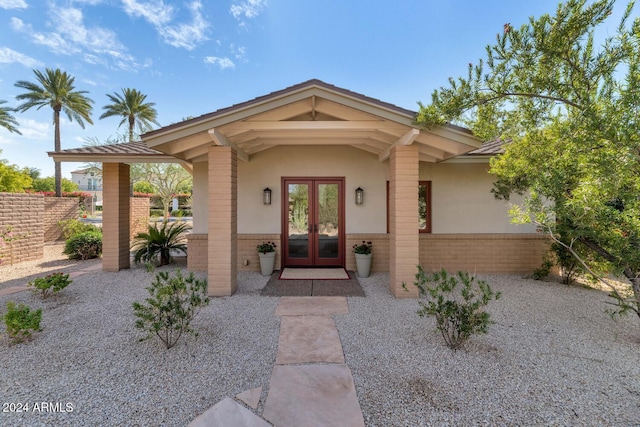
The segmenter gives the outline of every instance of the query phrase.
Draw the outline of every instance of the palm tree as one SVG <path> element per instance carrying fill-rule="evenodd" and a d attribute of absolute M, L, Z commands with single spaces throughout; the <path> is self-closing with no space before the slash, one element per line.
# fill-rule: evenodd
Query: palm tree
<path fill-rule="evenodd" d="M 24 112 L 36 106 L 38 110 L 45 106 L 49 106 L 53 109 L 54 137 L 54 145 L 55 151 L 60 151 L 61 147 L 60 134 L 60 111 L 64 112 L 70 121 L 76 120 L 81 127 L 85 127 L 84 121 L 93 124 L 91 117 L 93 101 L 84 95 L 88 91 L 76 91 L 74 85 L 75 78 L 59 69 L 54 70 L 46 68 L 44 73 L 38 70 L 33 70 L 38 83 L 34 83 L 27 81 L 19 81 L 14 85 L 27 91 L 17 96 L 16 99 L 26 101 L 15 108 L 16 111 Z M 56 196 L 61 197 L 61 172 L 60 163 L 55 160 L 55 186 Z"/>
<path fill-rule="evenodd" d="M 121 94 L 114 92 L 113 96 L 107 93 L 107 97 L 111 100 L 112 104 L 103 107 L 105 111 L 100 117 L 100 119 L 115 116 L 119 116 L 124 117 L 119 124 L 120 127 L 127 121 L 129 126 L 129 142 L 134 141 L 134 128 L 137 126 L 139 133 L 151 128 L 151 123 L 159 125 L 156 119 L 157 113 L 154 107 L 155 103 L 144 103 L 147 96 L 135 89 L 123 88 Z"/>
<path fill-rule="evenodd" d="M 4 127 L 10 132 L 14 132 L 20 134 L 19 130 L 15 126 L 19 125 L 14 117 L 10 113 L 12 109 L 5 107 L 0 107 L 0 127 Z M 6 103 L 6 101 L 0 100 L 0 104 Z"/>

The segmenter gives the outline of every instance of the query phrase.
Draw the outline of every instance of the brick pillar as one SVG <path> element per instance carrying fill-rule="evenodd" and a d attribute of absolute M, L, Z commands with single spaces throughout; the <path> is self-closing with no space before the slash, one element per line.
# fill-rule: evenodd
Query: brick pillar
<path fill-rule="evenodd" d="M 209 207 L 208 224 L 208 295 L 213 296 L 230 296 L 237 290 L 237 155 L 234 148 L 221 146 L 210 146 L 208 156 L 209 163 L 208 170 Z"/>
<path fill-rule="evenodd" d="M 103 163 L 103 270 L 114 272 L 130 267 L 130 199 L 129 195 L 130 169 L 129 164 L 115 163 Z"/>
<path fill-rule="evenodd" d="M 413 286 L 419 262 L 418 200 L 419 164 L 418 146 L 400 146 L 392 148 L 390 155 L 390 207 L 389 211 L 390 245 L 389 269 L 390 273 L 390 291 L 397 298 L 418 297 L 417 287 Z M 408 293 L 401 287 L 404 281 L 407 285 Z"/>

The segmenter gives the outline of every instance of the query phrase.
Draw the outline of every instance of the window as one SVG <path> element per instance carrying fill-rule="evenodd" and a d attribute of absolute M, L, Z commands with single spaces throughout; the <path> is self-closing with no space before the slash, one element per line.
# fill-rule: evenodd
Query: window
<path fill-rule="evenodd" d="M 431 233 L 431 181 L 419 181 L 418 203 L 419 207 L 419 233 Z"/>
<path fill-rule="evenodd" d="M 419 221 L 418 226 L 420 233 L 431 233 L 432 224 L 431 217 L 431 181 L 419 181 L 418 194 Z M 389 233 L 389 219 L 390 205 L 389 200 L 390 195 L 389 188 L 389 180 L 386 183 L 386 201 L 387 233 Z"/>

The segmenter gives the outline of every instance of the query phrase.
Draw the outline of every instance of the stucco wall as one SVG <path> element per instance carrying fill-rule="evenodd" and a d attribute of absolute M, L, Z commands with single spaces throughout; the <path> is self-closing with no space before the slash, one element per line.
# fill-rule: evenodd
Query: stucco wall
<path fill-rule="evenodd" d="M 509 203 L 502 201 L 496 200 L 491 192 L 494 177 L 487 172 L 490 165 L 484 163 L 442 163 L 436 164 L 421 162 L 420 167 L 420 180 L 432 180 L 432 234 L 462 233 L 536 233 L 535 227 L 531 225 L 520 225 L 512 224 L 508 215 Z M 516 197 L 511 203 L 519 201 Z"/>
<path fill-rule="evenodd" d="M 379 162 L 377 156 L 355 148 L 340 146 L 280 146 L 252 155 L 249 163 L 238 161 L 238 234 L 272 234 L 281 232 L 281 176 L 328 176 L 345 177 L 346 233 L 386 233 L 386 182 L 388 178 L 388 161 Z M 488 163 L 441 163 L 437 164 L 420 162 L 420 180 L 432 180 L 432 233 L 437 234 L 464 233 L 536 233 L 533 225 L 512 225 L 508 213 L 508 203 L 494 198 L 491 192 L 494 177 L 488 174 Z M 207 233 L 208 202 L 207 183 L 207 162 L 194 163 L 194 191 L 193 195 L 194 233 Z M 363 205 L 355 205 L 354 194 L 356 187 L 362 187 L 365 191 L 365 201 Z M 272 204 L 266 207 L 262 202 L 262 190 L 268 186 L 272 191 Z"/>

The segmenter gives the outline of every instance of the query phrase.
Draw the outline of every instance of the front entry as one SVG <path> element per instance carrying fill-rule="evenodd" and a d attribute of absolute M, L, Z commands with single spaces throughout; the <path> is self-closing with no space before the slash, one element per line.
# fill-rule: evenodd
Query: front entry
<path fill-rule="evenodd" d="M 282 229 L 283 266 L 303 266 L 307 267 L 322 266 L 337 266 L 344 267 L 345 261 L 344 234 L 344 178 L 282 178 L 282 184 L 283 188 Z"/>

